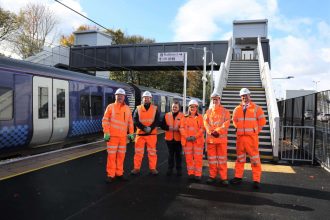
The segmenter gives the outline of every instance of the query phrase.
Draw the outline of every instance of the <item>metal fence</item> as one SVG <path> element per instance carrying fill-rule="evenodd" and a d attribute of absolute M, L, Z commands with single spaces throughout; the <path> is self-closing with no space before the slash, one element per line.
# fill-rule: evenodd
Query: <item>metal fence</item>
<path fill-rule="evenodd" d="M 302 144 L 306 144 L 306 134 L 308 127 L 312 127 L 314 130 L 314 136 L 310 138 L 314 144 L 314 160 L 319 163 L 327 169 L 330 170 L 330 90 L 320 92 L 308 95 L 285 100 L 278 102 L 278 106 L 280 118 L 281 130 L 281 139 L 284 148 L 287 148 L 291 141 L 293 145 L 300 144 L 300 148 L 305 149 Z M 296 141 L 298 133 L 300 132 L 298 128 L 300 126 L 304 127 L 303 135 L 299 136 L 300 140 Z M 285 154 L 285 150 L 283 156 L 285 158 L 292 158 L 292 155 Z M 295 130 L 295 137 L 290 138 Z M 295 126 L 298 130 L 291 128 Z M 305 137 L 301 140 L 301 136 Z M 284 142 L 289 140 L 290 142 Z"/>
<path fill-rule="evenodd" d="M 314 127 L 306 126 L 282 126 L 281 130 L 280 143 L 280 155 L 281 159 L 285 160 L 289 160 L 293 163 L 296 161 L 305 161 L 313 163 L 314 159 L 314 139 L 315 135 L 314 131 Z"/>

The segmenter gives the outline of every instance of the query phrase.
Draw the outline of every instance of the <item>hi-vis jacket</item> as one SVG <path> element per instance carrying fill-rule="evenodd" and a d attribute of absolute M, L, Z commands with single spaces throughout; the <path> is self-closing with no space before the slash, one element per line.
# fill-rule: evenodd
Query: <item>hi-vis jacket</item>
<path fill-rule="evenodd" d="M 213 144 L 222 143 L 227 143 L 228 128 L 230 125 L 230 112 L 221 105 L 220 106 L 216 106 L 212 108 L 207 110 L 206 114 L 204 116 L 204 125 L 206 130 L 207 136 L 207 143 L 215 143 Z M 215 138 L 215 137 L 211 135 L 212 131 L 216 131 L 220 134 L 218 138 Z"/>
<path fill-rule="evenodd" d="M 185 115 L 181 120 L 180 126 L 181 142 L 182 146 L 185 146 L 187 142 L 186 139 L 186 138 L 190 136 L 194 136 L 198 145 L 203 145 L 204 143 L 204 127 L 202 115 L 198 114 L 194 115 L 196 116 L 189 115 Z"/>
<path fill-rule="evenodd" d="M 138 114 L 138 120 L 142 125 L 146 127 L 148 126 L 150 127 L 155 122 L 156 118 L 157 110 L 157 106 L 151 104 L 148 110 L 145 109 L 144 105 L 139 105 L 136 110 Z M 142 129 L 137 126 L 137 129 L 136 134 L 139 135 L 144 135 L 146 134 Z M 151 132 L 150 134 L 157 134 L 157 127 L 155 127 Z"/>
<path fill-rule="evenodd" d="M 181 141 L 181 137 L 179 129 L 180 127 L 180 123 L 183 116 L 184 116 L 183 113 L 179 112 L 178 113 L 174 120 L 173 119 L 173 113 L 171 112 L 169 112 L 165 114 L 165 119 L 167 126 L 168 124 L 169 130 L 167 131 L 165 131 L 165 140 L 170 141 L 174 140 L 177 141 Z"/>
<path fill-rule="evenodd" d="M 116 102 L 107 106 L 102 122 L 103 132 L 106 133 L 110 134 L 110 136 L 117 137 L 126 137 L 128 131 L 130 135 L 131 134 L 134 133 L 134 129 L 133 125 L 132 114 L 130 108 L 125 104 L 120 104 Z"/>
<path fill-rule="evenodd" d="M 237 136 L 244 135 L 258 135 L 262 128 L 266 123 L 266 121 L 264 113 L 261 107 L 250 101 L 245 113 L 243 111 L 243 105 L 241 104 L 237 106 L 233 112 L 233 123 L 236 128 L 236 132 Z"/>

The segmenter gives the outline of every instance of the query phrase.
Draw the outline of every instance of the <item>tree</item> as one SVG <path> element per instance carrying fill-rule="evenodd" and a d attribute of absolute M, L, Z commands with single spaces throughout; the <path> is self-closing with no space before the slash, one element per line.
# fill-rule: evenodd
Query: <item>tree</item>
<path fill-rule="evenodd" d="M 15 41 L 14 45 L 20 55 L 24 58 L 34 55 L 42 50 L 45 44 L 47 38 L 56 26 L 57 21 L 52 12 L 49 8 L 43 5 L 30 3 L 26 5 L 26 7 L 20 10 L 18 17 L 20 24 Z"/>
<path fill-rule="evenodd" d="M 74 40 L 75 40 L 73 32 L 72 34 L 66 36 L 64 35 L 61 36 L 60 41 L 60 45 L 69 47 L 74 45 Z M 77 31 L 94 30 L 98 28 L 92 26 L 86 25 L 81 25 L 75 30 Z"/>
<path fill-rule="evenodd" d="M 3 10 L 0 6 L 0 42 L 7 39 L 11 36 L 14 31 L 17 30 L 18 26 L 18 21 L 17 16 L 13 13 Z"/>

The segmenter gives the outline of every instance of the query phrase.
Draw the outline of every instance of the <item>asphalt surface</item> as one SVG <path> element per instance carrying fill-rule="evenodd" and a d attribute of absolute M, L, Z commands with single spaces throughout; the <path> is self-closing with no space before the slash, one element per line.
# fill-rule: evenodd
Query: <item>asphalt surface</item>
<path fill-rule="evenodd" d="M 246 171 L 243 184 L 238 186 L 221 187 L 219 184 L 207 185 L 208 167 L 203 168 L 203 181 L 199 183 L 189 181 L 185 172 L 180 178 L 175 175 L 169 177 L 165 175 L 167 168 L 167 148 L 163 141 L 158 141 L 158 168 L 161 173 L 157 176 L 149 176 L 148 171 L 146 153 L 143 162 L 141 176 L 128 176 L 131 181 L 125 182 L 116 181 L 109 184 L 105 182 L 106 151 L 100 152 L 8 179 L 0 181 L 0 219 L 72 219 L 76 220 L 81 219 L 135 219 L 234 219 L 328 219 L 330 215 L 330 174 L 322 168 L 308 165 L 291 167 L 296 173 L 264 172 L 262 178 L 262 187 L 259 191 L 252 188 L 251 179 L 251 171 Z M 130 144 L 125 162 L 125 173 L 129 173 L 133 166 L 133 148 Z M 233 170 L 229 168 L 229 177 L 233 177 Z"/>

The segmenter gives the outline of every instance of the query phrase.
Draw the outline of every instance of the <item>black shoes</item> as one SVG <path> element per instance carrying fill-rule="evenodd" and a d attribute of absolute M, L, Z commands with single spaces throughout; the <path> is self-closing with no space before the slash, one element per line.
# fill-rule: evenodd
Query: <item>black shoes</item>
<path fill-rule="evenodd" d="M 234 185 L 238 185 L 242 183 L 242 178 L 238 178 L 236 177 L 230 180 L 230 184 Z"/>
<path fill-rule="evenodd" d="M 197 182 L 201 182 L 202 178 L 201 176 L 195 176 L 195 181 Z"/>
<path fill-rule="evenodd" d="M 221 186 L 227 187 L 229 185 L 229 181 L 227 180 L 221 180 L 220 183 Z"/>
<path fill-rule="evenodd" d="M 188 176 L 189 181 L 190 180 L 194 180 L 195 179 L 195 175 L 191 174 Z"/>
<path fill-rule="evenodd" d="M 155 176 L 159 174 L 158 170 L 156 169 L 151 169 L 150 172 L 151 175 Z"/>
<path fill-rule="evenodd" d="M 260 182 L 254 181 L 253 184 L 253 188 L 258 190 L 259 188 L 260 190 Z"/>
<path fill-rule="evenodd" d="M 216 181 L 216 179 L 214 178 L 209 177 L 206 182 L 208 184 L 214 184 Z"/>
<path fill-rule="evenodd" d="M 116 177 L 119 181 L 126 182 L 130 180 L 123 175 L 120 176 L 116 176 Z"/>
<path fill-rule="evenodd" d="M 129 174 L 134 175 L 139 175 L 140 174 L 140 170 L 138 169 L 134 169 L 130 171 L 132 172 Z"/>
<path fill-rule="evenodd" d="M 110 183 L 114 182 L 115 178 L 113 177 L 107 176 L 105 181 L 107 182 L 105 183 Z"/>

